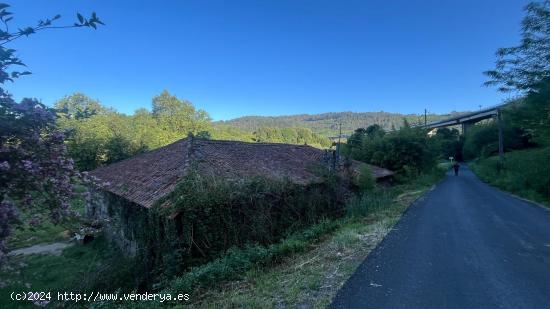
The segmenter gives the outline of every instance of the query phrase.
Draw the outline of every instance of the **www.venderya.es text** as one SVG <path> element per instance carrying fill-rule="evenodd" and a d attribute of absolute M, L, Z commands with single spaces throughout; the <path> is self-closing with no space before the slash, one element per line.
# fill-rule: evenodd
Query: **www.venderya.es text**
<path fill-rule="evenodd" d="M 52 301 L 77 302 L 109 302 L 140 301 L 169 302 L 185 302 L 190 300 L 190 295 L 186 293 L 172 294 L 168 293 L 101 293 L 95 292 L 85 293 L 63 292 L 12 292 L 10 295 L 12 301 L 29 301 L 35 303 L 48 303 Z"/>

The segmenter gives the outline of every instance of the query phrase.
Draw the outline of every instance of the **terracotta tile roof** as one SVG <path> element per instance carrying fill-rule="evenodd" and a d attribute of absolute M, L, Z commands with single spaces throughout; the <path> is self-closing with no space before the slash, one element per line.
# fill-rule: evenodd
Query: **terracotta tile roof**
<path fill-rule="evenodd" d="M 146 207 L 151 207 L 155 201 L 172 191 L 177 183 L 184 175 L 187 166 L 189 142 L 186 140 L 181 140 L 171 144 L 133 157 L 107 166 L 101 167 L 91 172 L 90 175 L 97 177 L 102 182 L 107 183 L 102 187 L 108 191 L 125 198 L 130 201 Z"/>
<path fill-rule="evenodd" d="M 92 171 L 90 174 L 105 182 L 104 189 L 145 207 L 150 207 L 159 199 L 173 190 L 177 183 L 185 174 L 189 166 L 196 167 L 201 174 L 210 175 L 227 179 L 237 179 L 260 176 L 278 180 L 287 179 L 296 183 L 303 184 L 314 183 L 322 180 L 314 172 L 315 165 L 323 164 L 325 157 L 325 151 L 305 145 L 297 145 L 270 143 L 252 143 L 233 141 L 222 141 L 195 139 L 183 139 L 174 143 Z M 390 171 L 377 167 L 372 167 L 373 173 L 377 178 L 394 174 Z M 354 173 L 360 170 L 361 163 L 354 161 L 351 167 Z"/>

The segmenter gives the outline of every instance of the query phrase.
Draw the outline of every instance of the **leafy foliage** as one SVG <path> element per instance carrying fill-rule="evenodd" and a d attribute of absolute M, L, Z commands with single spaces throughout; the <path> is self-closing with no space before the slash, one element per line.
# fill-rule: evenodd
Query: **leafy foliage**
<path fill-rule="evenodd" d="M 329 148 L 332 144 L 328 138 L 322 137 L 314 133 L 310 129 L 304 128 L 260 128 L 253 133 L 253 140 L 257 142 L 273 142 L 278 143 L 301 144 L 306 144 L 322 148 Z"/>
<path fill-rule="evenodd" d="M 58 116 L 63 119 L 84 119 L 89 118 L 95 115 L 105 115 L 114 112 L 112 109 L 109 109 L 102 106 L 98 100 L 94 100 L 81 93 L 77 92 L 70 96 L 66 96 L 58 101 L 54 104 L 54 108 L 57 110 Z"/>
<path fill-rule="evenodd" d="M 165 134 L 169 143 L 179 139 L 184 136 L 190 133 L 197 134 L 209 131 L 211 127 L 209 115 L 203 110 L 196 110 L 194 106 L 188 100 L 181 100 L 165 91 L 152 99 L 152 117 L 156 120 L 158 125 Z"/>
<path fill-rule="evenodd" d="M 498 157 L 491 157 L 478 160 L 471 165 L 472 168 L 480 178 L 505 190 L 507 190 L 532 200 L 543 202 L 550 206 L 550 176 L 550 166 L 547 161 L 550 157 L 550 147 L 512 151 L 505 154 L 505 164 L 503 169 L 498 169 Z"/>
<path fill-rule="evenodd" d="M 550 78 L 536 85 L 524 98 L 510 104 L 509 108 L 504 111 L 508 120 L 508 125 L 513 126 L 521 130 L 532 143 L 542 146 L 550 146 Z"/>
<path fill-rule="evenodd" d="M 383 134 L 379 129 L 373 128 L 356 131 L 355 136 L 349 140 L 344 151 L 354 159 L 380 166 L 396 171 L 405 176 L 412 176 L 424 170 L 428 170 L 435 165 L 437 154 L 434 141 L 429 139 L 424 129 L 416 128 L 411 128 L 406 122 L 401 129 Z"/>
<path fill-rule="evenodd" d="M 57 20 L 61 18 L 61 15 L 55 15 L 54 17 L 43 20 L 39 20 L 35 26 L 27 26 L 18 28 L 18 30 L 14 32 L 10 32 L 9 27 L 9 23 L 13 18 L 13 13 L 8 11 L 9 5 L 4 3 L 0 3 L 0 21 L 3 25 L 5 29 L 0 29 L 0 84 L 3 84 L 7 81 L 12 81 L 21 76 L 31 74 L 29 71 L 10 71 L 10 67 L 15 66 L 25 66 L 23 62 L 15 55 L 16 50 L 4 47 L 6 44 L 22 37 L 27 37 L 30 35 L 46 29 L 72 28 L 85 27 L 96 29 L 98 25 L 105 25 L 97 16 L 95 12 L 93 12 L 90 18 L 85 18 L 79 13 L 77 13 L 77 19 L 79 20 L 72 25 L 58 26 L 54 26 L 53 23 Z"/>
<path fill-rule="evenodd" d="M 361 168 L 360 173 L 358 179 L 358 186 L 362 193 L 363 192 L 367 192 L 371 191 L 375 188 L 376 184 L 376 181 L 372 173 L 372 172 L 371 168 L 367 165 L 365 165 Z"/>
<path fill-rule="evenodd" d="M 479 124 L 474 126 L 466 133 L 463 148 L 463 155 L 465 160 L 471 160 L 480 157 L 487 157 L 498 153 L 498 125 L 494 122 L 488 122 L 490 123 Z M 503 138 L 504 148 L 507 150 L 528 148 L 530 146 L 528 139 L 522 130 L 513 126 L 505 124 L 503 126 Z"/>
<path fill-rule="evenodd" d="M 165 236 L 177 234 L 177 239 L 162 242 L 173 247 L 160 250 L 153 250 L 165 260 L 167 252 L 177 252 L 176 264 L 171 260 L 163 265 L 180 265 L 179 267 L 189 267 L 196 261 L 202 262 L 210 260 L 234 246 L 240 247 L 256 243 L 267 245 L 277 241 L 300 228 L 314 224 L 325 218 L 333 218 L 343 214 L 344 191 L 337 177 L 330 174 L 324 183 L 305 187 L 286 181 L 277 181 L 260 178 L 238 181 L 223 180 L 191 172 L 178 184 L 175 190 L 157 204 L 154 209 L 159 212 L 161 219 L 171 214 L 174 219 L 174 227 L 160 234 Z M 158 249 L 159 240 L 156 235 L 149 245 Z M 163 208 L 159 205 L 171 205 Z M 149 235 L 151 230 L 145 229 Z M 181 269 L 172 271 L 178 273 Z"/>
<path fill-rule="evenodd" d="M 532 89 L 533 86 L 550 77 L 550 1 L 545 0 L 543 1 L 531 2 L 525 8 L 526 15 L 523 20 L 522 25 L 522 38 L 520 44 L 517 46 L 499 49 L 496 54 L 498 58 L 495 69 L 484 72 L 491 79 L 484 84 L 489 85 L 499 85 L 499 90 L 503 91 L 518 90 L 522 91 Z"/>
<path fill-rule="evenodd" d="M 205 287 L 229 280 L 241 278 L 245 272 L 259 265 L 266 265 L 271 262 L 279 260 L 286 256 L 307 250 L 315 240 L 337 229 L 341 224 L 337 221 L 332 221 L 326 220 L 307 228 L 293 234 L 279 242 L 266 247 L 257 244 L 244 246 L 243 248 L 232 247 L 221 257 L 211 262 L 195 268 L 181 276 L 172 280 L 167 288 L 168 291 L 192 291 L 201 287 Z"/>
<path fill-rule="evenodd" d="M 456 160 L 461 161 L 462 159 L 462 151 L 464 140 L 460 136 L 460 132 L 456 129 L 443 128 L 439 128 L 433 138 L 436 145 L 435 146 L 440 155 L 440 158 L 446 160 L 450 157 L 452 157 Z"/>

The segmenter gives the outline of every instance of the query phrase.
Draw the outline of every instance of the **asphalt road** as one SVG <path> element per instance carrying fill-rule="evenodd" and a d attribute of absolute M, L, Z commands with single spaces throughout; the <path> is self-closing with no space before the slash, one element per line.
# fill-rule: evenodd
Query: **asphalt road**
<path fill-rule="evenodd" d="M 469 170 L 463 166 L 458 177 L 450 174 L 435 188 L 409 208 L 402 218 L 384 240 L 366 259 L 339 292 L 330 306 L 334 308 L 550 308 L 550 212 L 530 203 L 517 199 L 482 182 Z"/>

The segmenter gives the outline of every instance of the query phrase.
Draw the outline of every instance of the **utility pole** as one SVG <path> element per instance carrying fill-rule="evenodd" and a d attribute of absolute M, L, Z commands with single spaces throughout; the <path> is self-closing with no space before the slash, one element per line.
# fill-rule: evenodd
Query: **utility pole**
<path fill-rule="evenodd" d="M 337 158 L 338 162 L 340 158 L 340 147 L 342 131 L 341 128 L 342 130 L 342 123 L 339 123 L 339 134 L 337 148 Z"/>
<path fill-rule="evenodd" d="M 498 133 L 499 142 L 498 140 L 499 151 L 499 163 L 502 165 L 504 162 L 504 152 L 503 137 L 502 126 L 501 113 L 500 109 L 497 109 L 497 117 Z"/>

